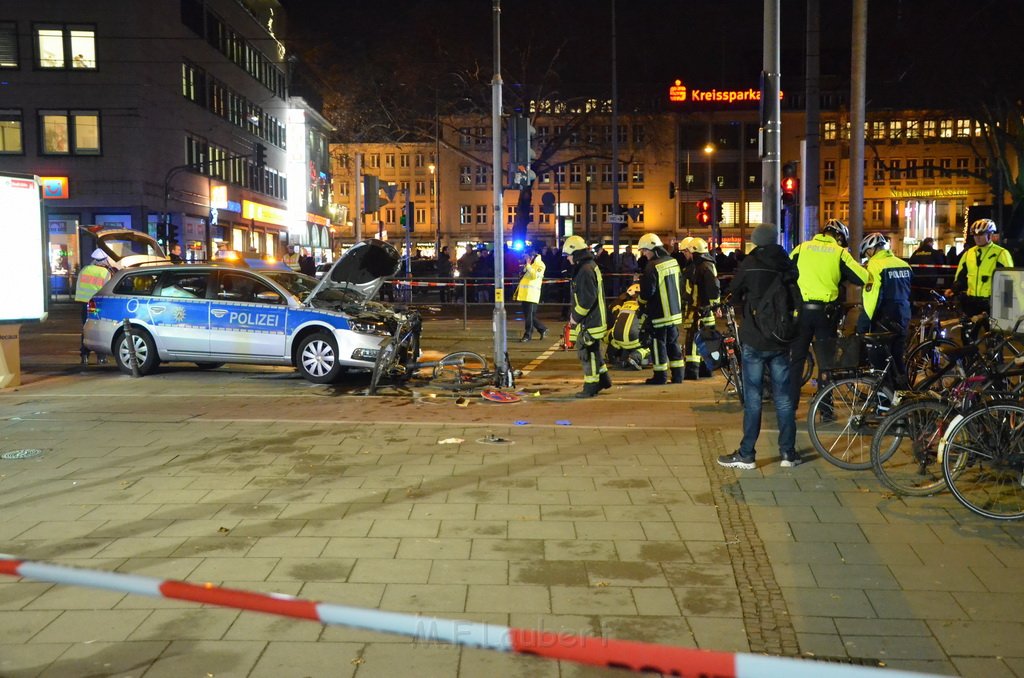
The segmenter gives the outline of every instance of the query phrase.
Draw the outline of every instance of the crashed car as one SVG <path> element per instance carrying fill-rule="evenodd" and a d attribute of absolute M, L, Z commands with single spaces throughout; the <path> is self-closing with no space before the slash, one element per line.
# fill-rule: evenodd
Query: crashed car
<path fill-rule="evenodd" d="M 401 257 L 395 247 L 380 240 L 367 240 L 352 247 L 320 280 L 289 270 L 254 270 L 221 263 L 176 265 L 163 262 L 120 268 L 88 303 L 83 339 L 87 348 L 100 354 L 112 354 L 121 371 L 132 373 L 130 345 L 134 350 L 137 369 L 142 374 L 150 374 L 164 361 L 190 361 L 207 370 L 229 363 L 294 366 L 302 376 L 313 383 L 331 383 L 347 369 L 371 369 L 381 346 L 391 337 L 402 317 L 399 312 L 372 300 L 386 279 L 396 274 Z"/>

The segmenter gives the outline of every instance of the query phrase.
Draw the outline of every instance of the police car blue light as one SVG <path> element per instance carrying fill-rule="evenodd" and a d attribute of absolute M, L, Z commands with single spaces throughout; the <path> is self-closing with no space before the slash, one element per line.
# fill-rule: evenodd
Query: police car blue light
<path fill-rule="evenodd" d="M 177 265 L 164 262 L 119 269 L 90 301 L 84 331 L 84 345 L 100 354 L 113 354 L 119 369 L 131 373 L 129 343 L 133 346 L 140 373 L 151 373 L 164 361 L 190 361 L 206 369 L 230 363 L 292 365 L 307 379 L 316 383 L 331 383 L 347 368 L 371 369 L 380 347 L 392 334 L 400 317 L 397 312 L 372 300 L 385 280 L 397 273 L 401 256 L 393 246 L 377 239 L 356 244 L 319 280 L 288 269 L 250 269 L 222 263 Z M 131 338 L 125 334 L 124 321 L 130 321 Z"/>

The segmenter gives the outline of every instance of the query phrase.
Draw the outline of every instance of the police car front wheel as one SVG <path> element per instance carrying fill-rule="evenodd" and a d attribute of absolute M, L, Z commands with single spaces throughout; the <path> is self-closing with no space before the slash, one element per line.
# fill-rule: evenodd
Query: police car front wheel
<path fill-rule="evenodd" d="M 304 338 L 298 347 L 297 354 L 296 366 L 304 378 L 314 383 L 324 384 L 334 382 L 338 378 L 342 371 L 338 356 L 338 351 L 334 338 L 328 333 L 324 331 L 318 331 Z"/>

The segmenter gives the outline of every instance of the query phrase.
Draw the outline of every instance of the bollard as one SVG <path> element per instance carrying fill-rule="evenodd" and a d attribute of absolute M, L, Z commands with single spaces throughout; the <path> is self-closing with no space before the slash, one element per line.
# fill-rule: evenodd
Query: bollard
<path fill-rule="evenodd" d="M 139 367 L 134 340 L 129 320 L 125 317 L 123 324 L 126 344 L 129 356 L 129 364 L 131 371 L 133 377 L 140 377 Z"/>

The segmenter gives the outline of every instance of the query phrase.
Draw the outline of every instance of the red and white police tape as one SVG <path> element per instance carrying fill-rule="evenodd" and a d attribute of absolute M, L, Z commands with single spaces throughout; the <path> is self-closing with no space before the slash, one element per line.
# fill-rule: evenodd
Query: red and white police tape
<path fill-rule="evenodd" d="M 87 587 L 160 598 L 167 598 L 271 614 L 410 637 L 419 640 L 531 655 L 592 665 L 671 675 L 707 678 L 860 678 L 884 676 L 888 678 L 920 678 L 929 674 L 889 670 L 881 674 L 874 668 L 759 655 L 712 651 L 570 634 L 562 634 L 473 622 L 437 618 L 315 602 L 280 594 L 264 594 L 219 587 L 209 583 L 200 585 L 120 573 L 90 570 L 17 559 L 0 554 L 0 573 L 32 580 Z"/>

